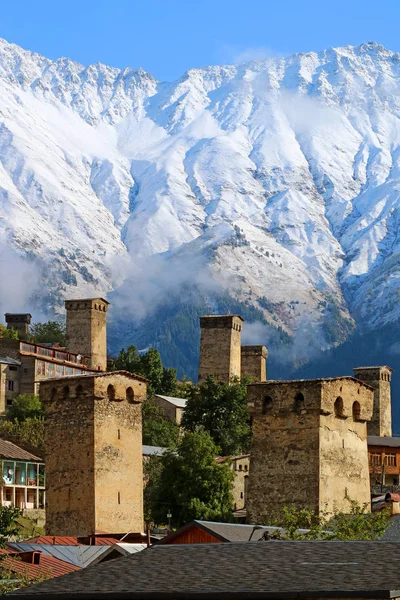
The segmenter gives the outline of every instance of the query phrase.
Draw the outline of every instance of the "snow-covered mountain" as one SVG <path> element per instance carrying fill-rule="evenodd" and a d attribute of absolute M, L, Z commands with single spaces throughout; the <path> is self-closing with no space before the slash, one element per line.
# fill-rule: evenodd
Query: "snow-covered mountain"
<path fill-rule="evenodd" d="M 400 257 L 400 55 L 373 43 L 270 59 L 232 66 L 215 66 L 190 70 L 174 83 L 160 83 L 145 71 L 120 70 L 100 64 L 85 67 L 64 58 L 53 61 L 2 40 L 0 44 L 0 258 L 4 275 L 0 292 L 0 310 L 16 310 L 34 300 L 44 313 L 60 308 L 63 297 L 113 292 L 114 315 L 137 320 L 149 316 L 173 294 L 191 284 L 202 292 L 214 310 L 213 298 L 225 292 L 244 305 L 259 309 L 268 323 L 292 335 L 306 327 L 321 348 L 343 340 L 354 327 L 367 331 L 399 319 Z"/>

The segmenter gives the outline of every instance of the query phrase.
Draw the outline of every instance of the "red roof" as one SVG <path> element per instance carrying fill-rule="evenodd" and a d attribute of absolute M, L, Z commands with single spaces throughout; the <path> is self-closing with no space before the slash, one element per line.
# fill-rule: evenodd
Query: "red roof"
<path fill-rule="evenodd" d="M 40 564 L 33 564 L 20 559 L 20 553 L 11 551 L 4 549 L 0 549 L 0 553 L 8 555 L 1 561 L 1 567 L 4 569 L 8 569 L 14 573 L 24 575 L 32 579 L 43 577 L 44 578 L 54 578 L 75 571 L 80 570 L 80 567 L 51 556 L 40 554 Z"/>

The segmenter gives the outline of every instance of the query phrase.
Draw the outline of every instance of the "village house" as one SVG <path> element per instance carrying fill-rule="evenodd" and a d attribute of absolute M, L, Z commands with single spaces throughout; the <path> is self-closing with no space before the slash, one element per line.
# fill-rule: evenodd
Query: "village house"
<path fill-rule="evenodd" d="M 378 486 L 398 486 L 400 474 L 400 437 L 378 436 L 368 436 L 368 444 L 369 466 L 372 487 Z"/>
<path fill-rule="evenodd" d="M 180 398 L 155 394 L 152 399 L 152 402 L 161 409 L 164 416 L 167 419 L 177 423 L 177 425 L 180 425 L 185 407 L 186 407 L 187 400 L 183 398 Z"/>
<path fill-rule="evenodd" d="M 33 454 L 6 440 L 0 439 L 0 455 L 2 478 L 2 483 L 0 493 L 0 501 L 3 506 L 13 506 L 27 512 L 45 508 L 46 497 L 45 486 L 45 467 L 43 459 Z"/>

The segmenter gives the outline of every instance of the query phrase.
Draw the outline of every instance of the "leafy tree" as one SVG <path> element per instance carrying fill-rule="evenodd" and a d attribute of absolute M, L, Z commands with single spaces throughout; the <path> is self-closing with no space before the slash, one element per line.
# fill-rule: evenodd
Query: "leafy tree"
<path fill-rule="evenodd" d="M 4 548 L 6 545 L 10 537 L 19 534 L 19 527 L 17 521 L 20 516 L 21 516 L 21 512 L 18 508 L 10 506 L 0 506 L 0 547 Z"/>
<path fill-rule="evenodd" d="M 168 509 L 172 511 L 172 522 L 176 527 L 195 519 L 213 520 L 229 522 L 232 518 L 232 485 L 234 474 L 227 462 L 219 463 L 215 460 L 220 450 L 206 432 L 199 433 L 188 433 L 183 437 L 175 451 L 169 451 L 160 458 L 162 468 L 158 482 L 151 491 L 151 515 L 156 522 L 165 522 Z"/>
<path fill-rule="evenodd" d="M 35 451 L 40 455 L 44 450 L 44 418 L 27 418 L 24 422 L 5 420 L 0 420 L 0 437 L 7 439 L 23 447 L 26 447 L 35 453 Z"/>
<path fill-rule="evenodd" d="M 131 345 L 126 349 L 122 349 L 113 364 L 113 368 L 119 370 L 126 370 L 133 373 L 144 376 L 150 380 L 148 387 L 148 396 L 159 394 L 172 395 L 176 393 L 177 386 L 176 377 L 176 370 L 171 368 L 163 367 L 160 355 L 157 349 L 153 348 L 149 348 L 146 352 L 140 354 L 136 346 Z"/>
<path fill-rule="evenodd" d="M 5 339 L 12 339 L 19 340 L 18 331 L 14 329 L 9 329 L 4 326 L 5 325 L 0 324 L 0 338 Z"/>
<path fill-rule="evenodd" d="M 58 342 L 62 346 L 66 346 L 66 327 L 64 323 L 57 321 L 50 321 L 43 323 L 36 323 L 31 325 L 30 330 L 30 337 L 34 343 L 45 343 Z"/>
<path fill-rule="evenodd" d="M 367 504 L 362 505 L 347 497 L 350 505 L 349 512 L 337 511 L 333 516 L 321 515 L 306 509 L 297 509 L 293 507 L 284 507 L 283 518 L 277 523 L 284 529 L 283 533 L 277 532 L 272 534 L 274 538 L 294 539 L 321 539 L 344 540 L 379 540 L 387 528 L 389 515 L 387 510 L 373 513 L 369 512 Z M 265 539 L 270 539 L 270 535 L 266 535 Z M 307 529 L 304 533 L 298 530 Z"/>
<path fill-rule="evenodd" d="M 188 431 L 194 432 L 203 429 L 210 434 L 215 444 L 221 448 L 223 455 L 233 455 L 248 450 L 250 443 L 250 421 L 247 408 L 246 397 L 246 388 L 249 380 L 244 378 L 240 381 L 234 378 L 230 384 L 215 380 L 214 376 L 210 376 L 198 387 L 193 387 L 182 418 L 182 426 Z"/>
<path fill-rule="evenodd" d="M 142 406 L 142 432 L 143 444 L 170 448 L 174 448 L 177 446 L 179 438 L 179 427 L 176 422 L 170 420 L 165 418 L 161 409 L 161 408 L 152 403 L 151 399 L 146 399 Z"/>
<path fill-rule="evenodd" d="M 144 474 L 144 489 L 143 493 L 144 507 L 144 519 L 146 523 L 150 523 L 153 521 L 152 514 L 152 499 L 158 486 L 160 485 L 160 479 L 162 471 L 162 457 L 160 456 L 153 455 L 145 459 L 143 468 Z"/>
<path fill-rule="evenodd" d="M 28 419 L 38 419 L 44 416 L 44 411 L 43 406 L 38 396 L 31 394 L 19 394 L 13 401 L 8 412 L 8 418 L 14 421 L 24 422 Z"/>

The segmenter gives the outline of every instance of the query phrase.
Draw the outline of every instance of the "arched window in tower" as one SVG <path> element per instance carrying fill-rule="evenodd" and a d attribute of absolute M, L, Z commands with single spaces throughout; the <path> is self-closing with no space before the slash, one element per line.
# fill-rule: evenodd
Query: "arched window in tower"
<path fill-rule="evenodd" d="M 68 386 L 64 386 L 63 391 L 63 398 L 66 399 L 69 397 L 69 393 L 70 391 Z"/>
<path fill-rule="evenodd" d="M 126 398 L 128 402 L 133 402 L 134 400 L 134 393 L 132 387 L 128 387 L 126 390 Z"/>
<path fill-rule="evenodd" d="M 262 414 L 267 414 L 272 410 L 273 402 L 271 397 L 270 396 L 266 396 L 265 398 L 264 396 L 262 407 Z"/>
<path fill-rule="evenodd" d="M 359 402 L 357 401 L 356 400 L 353 404 L 352 408 L 353 418 L 354 421 L 359 421 L 361 417 L 361 407 Z"/>
<path fill-rule="evenodd" d="M 110 384 L 107 388 L 107 395 L 109 400 L 111 401 L 115 401 L 115 390 L 114 386 Z"/>
<path fill-rule="evenodd" d="M 298 393 L 295 398 L 295 408 L 296 412 L 301 412 L 305 407 L 304 395 L 302 393 Z"/>
<path fill-rule="evenodd" d="M 83 394 L 83 387 L 82 385 L 78 385 L 76 389 L 76 397 L 80 398 Z"/>
<path fill-rule="evenodd" d="M 344 416 L 344 411 L 343 400 L 340 396 L 335 400 L 334 407 L 335 417 L 339 417 L 339 418 Z"/>

